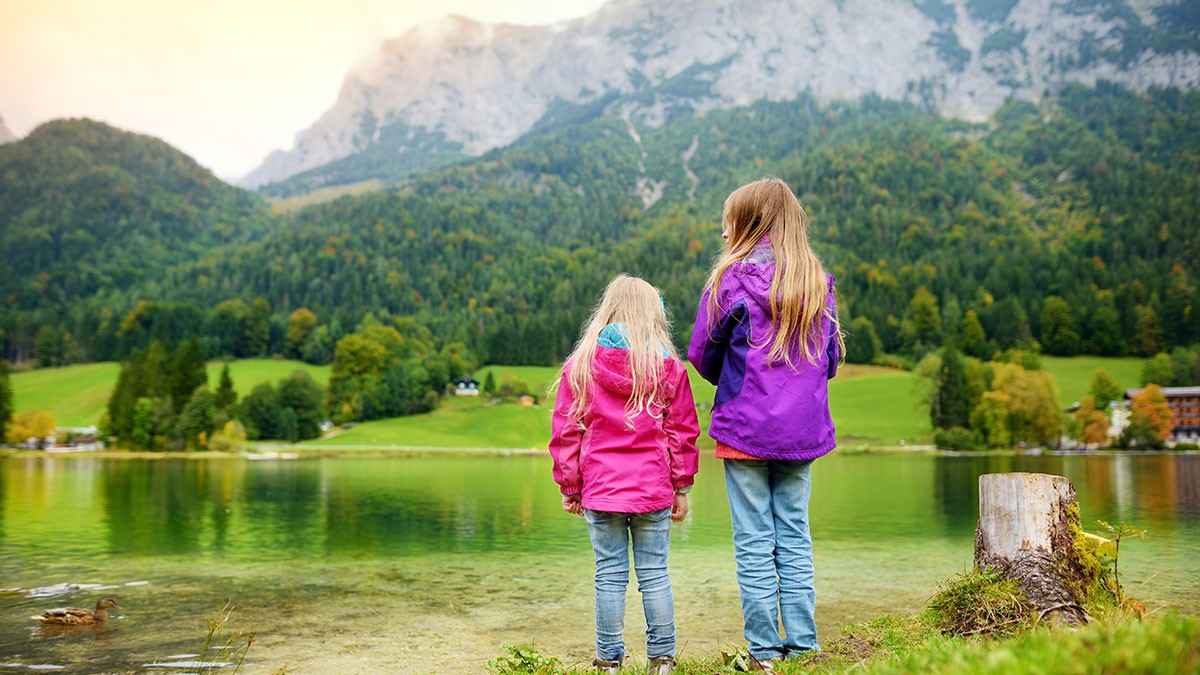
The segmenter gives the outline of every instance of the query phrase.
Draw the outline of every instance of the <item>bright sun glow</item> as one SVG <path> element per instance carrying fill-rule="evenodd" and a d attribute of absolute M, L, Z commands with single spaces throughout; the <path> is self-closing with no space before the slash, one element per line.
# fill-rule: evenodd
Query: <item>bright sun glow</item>
<path fill-rule="evenodd" d="M 605 0 L 445 0 L 438 2 L 368 0 L 45 0 L 0 0 L 0 118 L 19 137 L 52 118 L 90 117 L 124 129 L 161 137 L 225 178 L 238 177 L 254 169 L 270 150 L 291 148 L 295 134 L 312 124 L 335 101 L 345 73 L 385 38 L 398 35 L 414 24 L 453 12 L 491 23 L 546 24 L 585 15 L 599 7 Z"/>

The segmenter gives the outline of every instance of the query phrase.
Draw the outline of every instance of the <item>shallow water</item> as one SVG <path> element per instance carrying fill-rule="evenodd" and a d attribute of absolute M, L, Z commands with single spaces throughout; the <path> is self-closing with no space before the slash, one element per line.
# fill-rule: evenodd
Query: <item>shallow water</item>
<path fill-rule="evenodd" d="M 264 674 L 283 666 L 297 673 L 478 672 L 508 644 L 528 644 L 569 664 L 584 665 L 592 656 L 591 553 L 583 520 L 561 512 L 547 457 L 484 457 L 249 461 L 239 458 L 192 460 L 105 460 L 74 457 L 0 460 L 0 588 L 31 589 L 65 583 L 99 584 L 51 597 L 30 597 L 16 590 L 0 592 L 0 671 L 31 672 L 58 665 L 75 672 L 180 672 L 186 661 L 232 661 L 220 650 L 200 656 L 210 618 L 230 599 L 236 607 L 227 629 L 255 632 L 244 672 Z M 1056 456 L 840 456 L 835 454 L 815 464 L 812 515 L 821 637 L 829 642 L 846 623 L 921 607 L 940 581 L 971 566 L 979 474 L 997 471 L 1035 471 L 1066 475 L 1079 493 L 1085 529 L 1099 531 L 1095 519 L 1131 522 L 1149 533 L 1122 546 L 1122 580 L 1153 612 L 1200 610 L 1200 457 L 1192 455 Z M 705 458 L 692 498 L 692 515 L 673 529 L 671 561 L 681 653 L 699 655 L 742 641 L 721 465 Z M 101 595 L 113 595 L 123 606 L 104 629 L 47 630 L 29 617 L 58 605 L 92 606 Z M 632 654 L 645 657 L 639 597 L 631 586 L 625 633 Z"/>

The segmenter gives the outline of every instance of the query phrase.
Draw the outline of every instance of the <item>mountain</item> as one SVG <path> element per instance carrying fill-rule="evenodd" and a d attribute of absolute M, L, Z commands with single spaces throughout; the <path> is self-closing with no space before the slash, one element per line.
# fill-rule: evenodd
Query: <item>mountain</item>
<path fill-rule="evenodd" d="M 224 183 L 189 157 L 156 138 L 130 133 L 87 119 L 55 120 L 37 127 L 26 138 L 0 147 L 0 305 L 9 319 L 14 311 L 58 308 L 124 291 L 154 279 L 165 267 L 192 258 L 218 245 L 235 244 L 263 233 L 267 211 L 260 197 Z"/>
<path fill-rule="evenodd" d="M 633 124 L 657 127 L 676 116 L 745 106 L 759 100 L 784 101 L 806 93 L 822 104 L 870 95 L 915 103 L 947 116 L 981 122 L 1008 99 L 1037 100 L 1068 85 L 1106 80 L 1141 90 L 1156 86 L 1194 87 L 1200 80 L 1200 19 L 1187 0 L 684 0 L 670 3 L 645 0 L 614 0 L 587 17 L 544 27 L 483 24 L 457 15 L 417 27 L 383 44 L 374 58 L 348 75 L 335 105 L 296 138 L 294 150 L 274 152 L 241 183 L 256 188 L 291 179 L 266 191 L 281 194 L 308 191 L 316 187 L 379 178 L 392 180 L 506 146 L 529 132 L 607 113 Z"/>
<path fill-rule="evenodd" d="M 16 136 L 5 124 L 2 117 L 0 117 L 0 145 L 12 142 L 18 139 Z"/>

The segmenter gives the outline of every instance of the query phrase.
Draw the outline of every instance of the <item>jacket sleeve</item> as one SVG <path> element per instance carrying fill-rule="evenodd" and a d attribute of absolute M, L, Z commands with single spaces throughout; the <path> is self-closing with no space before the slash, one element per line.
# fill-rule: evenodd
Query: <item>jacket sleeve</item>
<path fill-rule="evenodd" d="M 569 414 L 575 398 L 567 378 L 569 365 L 564 367 L 560 379 L 552 416 L 552 426 L 549 450 L 553 460 L 553 477 L 564 495 L 580 494 L 582 490 L 581 458 L 582 446 L 585 429 Z"/>
<path fill-rule="evenodd" d="M 694 482 L 694 477 L 698 470 L 699 453 L 696 443 L 699 433 L 699 426 L 694 399 L 685 367 L 680 362 L 676 377 L 674 397 L 664 412 L 664 428 L 668 441 L 668 454 L 671 472 L 672 487 L 677 490 L 691 486 Z"/>
<path fill-rule="evenodd" d="M 725 321 L 712 320 L 709 310 L 709 301 L 711 289 L 705 291 L 700 300 L 688 350 L 688 360 L 705 380 L 714 384 L 718 382 L 728 346 L 728 337 Z"/>
<path fill-rule="evenodd" d="M 829 335 L 826 347 L 827 364 L 827 378 L 832 380 L 835 376 L 842 356 L 839 346 L 838 333 L 839 329 L 836 299 L 833 289 L 834 279 L 833 275 L 828 275 L 829 294 L 827 300 L 827 305 L 829 316 Z"/>

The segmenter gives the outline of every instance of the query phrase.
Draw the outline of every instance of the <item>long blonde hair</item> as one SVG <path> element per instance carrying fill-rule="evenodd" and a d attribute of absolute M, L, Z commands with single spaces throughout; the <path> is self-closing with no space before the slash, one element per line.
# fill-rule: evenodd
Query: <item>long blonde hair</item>
<path fill-rule="evenodd" d="M 770 345 L 766 360 L 770 363 L 782 360 L 791 368 L 797 367 L 793 360 L 794 346 L 798 344 L 800 352 L 808 363 L 816 363 L 822 316 L 829 317 L 831 331 L 836 332 L 840 353 L 844 353 L 843 337 L 835 317 L 826 305 L 829 288 L 824 267 L 809 245 L 807 216 L 795 195 L 781 179 L 768 177 L 745 185 L 732 192 L 724 204 L 722 224 L 728 235 L 726 250 L 717 258 L 708 280 L 710 317 L 720 316 L 717 301 L 721 281 L 730 267 L 750 256 L 764 236 L 769 236 L 775 264 L 769 291 L 769 302 L 773 335 L 768 337 Z"/>
<path fill-rule="evenodd" d="M 659 291 L 643 279 L 622 274 L 612 280 L 585 324 L 580 338 L 567 362 L 570 366 L 567 380 L 574 396 L 571 417 L 582 422 L 587 404 L 588 393 L 593 381 L 592 367 L 602 330 L 610 324 L 624 324 L 632 387 L 632 392 L 625 409 L 627 424 L 631 424 L 633 418 L 650 407 L 660 396 L 660 384 L 663 377 L 665 358 L 678 358 L 670 337 L 670 325 Z"/>

